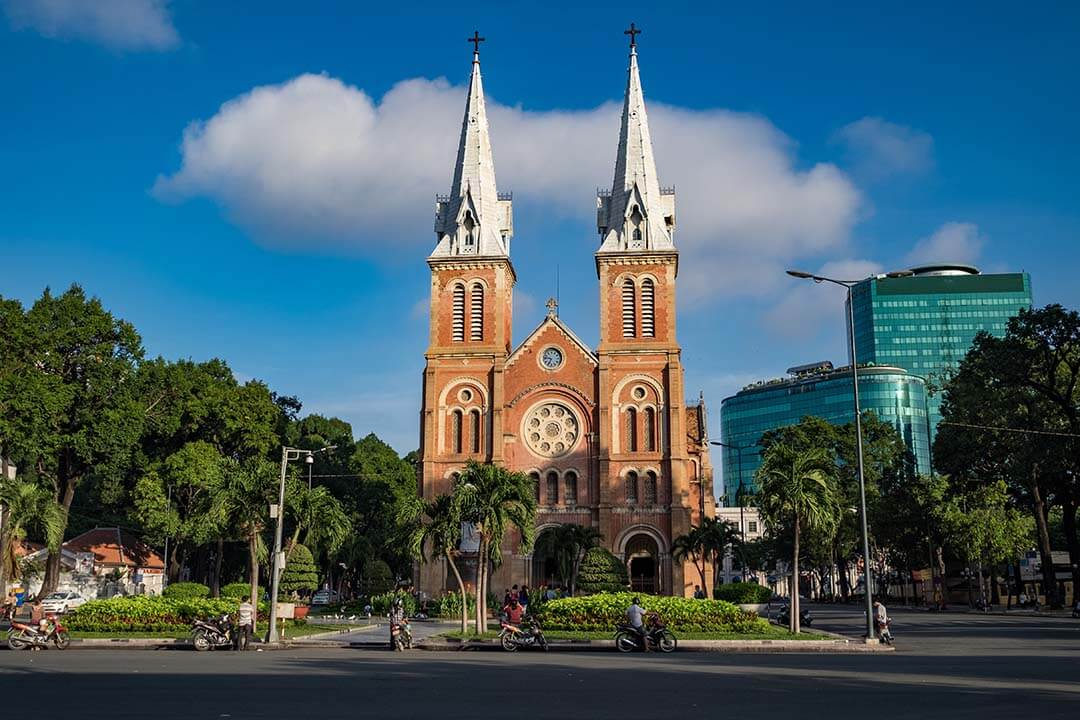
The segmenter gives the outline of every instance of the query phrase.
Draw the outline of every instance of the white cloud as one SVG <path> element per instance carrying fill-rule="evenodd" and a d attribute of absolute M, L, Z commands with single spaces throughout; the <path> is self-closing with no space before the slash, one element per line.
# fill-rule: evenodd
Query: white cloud
<path fill-rule="evenodd" d="M 790 278 L 790 282 L 794 284 L 783 300 L 766 313 L 765 321 L 775 334 L 791 338 L 804 339 L 814 336 L 830 325 L 835 329 L 843 329 L 845 325 L 844 313 L 846 293 L 844 287 L 824 282 L 819 284 L 812 281 Z M 860 280 L 881 272 L 882 266 L 872 260 L 850 259 L 826 263 L 817 270 L 815 274 L 840 280 Z M 815 360 L 810 357 L 807 362 Z"/>
<path fill-rule="evenodd" d="M 979 231 L 976 224 L 964 222 L 947 222 L 930 236 L 920 240 L 906 257 L 907 262 L 912 264 L 942 262 L 977 263 L 987 239 Z"/>
<path fill-rule="evenodd" d="M 213 198 L 259 242 L 279 247 L 319 244 L 381 258 L 425 253 L 433 241 L 431 222 L 434 193 L 448 190 L 465 91 L 442 80 L 411 79 L 398 83 L 377 103 L 361 90 L 328 76 L 305 74 L 282 84 L 258 87 L 224 104 L 211 119 L 192 123 L 183 133 L 180 170 L 158 178 L 153 190 L 159 198 L 177 200 L 199 195 Z M 802 171 L 795 166 L 793 142 L 762 117 L 719 110 L 698 111 L 653 104 L 650 116 L 663 183 L 679 187 L 677 244 L 684 250 L 681 295 L 691 299 L 722 294 L 764 293 L 778 281 L 783 260 L 843 247 L 857 216 L 861 194 L 837 167 L 823 163 Z M 619 105 L 609 102 L 590 110 L 533 112 L 488 101 L 500 188 L 515 191 L 515 201 L 592 223 L 595 187 L 609 185 L 617 139 Z M 541 229 L 518 227 L 519 234 L 537 235 Z"/>
<path fill-rule="evenodd" d="M 30 28 L 49 38 L 74 38 L 96 42 L 116 50 L 168 50 L 178 45 L 179 37 L 170 17 L 167 0 L 1 0 L 14 29 Z"/>
<path fill-rule="evenodd" d="M 918 174 L 933 167 L 933 138 L 925 132 L 886 121 L 879 117 L 865 117 L 843 127 L 834 134 L 833 142 L 845 146 L 848 163 L 859 177 L 872 181 L 899 174 Z"/>

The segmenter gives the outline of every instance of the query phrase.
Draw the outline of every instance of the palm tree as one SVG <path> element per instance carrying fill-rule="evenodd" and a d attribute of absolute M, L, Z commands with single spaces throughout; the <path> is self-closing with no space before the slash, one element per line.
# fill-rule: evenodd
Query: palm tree
<path fill-rule="evenodd" d="M 432 554 L 440 554 L 445 558 L 456 579 L 461 597 L 461 632 L 466 633 L 468 629 L 468 614 L 466 596 L 466 588 L 455 559 L 458 554 L 462 535 L 462 522 L 460 508 L 451 495 L 442 495 L 429 502 L 416 501 L 411 507 L 404 510 L 404 516 L 398 519 L 410 526 L 407 543 L 410 554 L 417 560 L 427 560 L 431 557 L 425 555 L 425 548 L 429 548 Z"/>
<path fill-rule="evenodd" d="M 214 503 L 225 517 L 224 527 L 234 529 L 247 542 L 249 557 L 249 581 L 251 585 L 250 602 L 257 607 L 258 599 L 259 556 L 266 551 L 262 541 L 262 533 L 267 524 L 269 504 L 274 501 L 277 482 L 275 465 L 259 458 L 240 463 L 228 460 L 219 484 L 214 489 Z"/>
<path fill-rule="evenodd" d="M 287 486 L 286 505 L 294 516 L 294 529 L 289 543 L 290 547 L 298 543 L 302 531 L 304 535 L 304 545 L 310 548 L 315 547 L 326 551 L 329 556 L 336 554 L 348 538 L 352 529 L 350 520 L 339 500 L 324 486 L 309 488 L 304 483 L 293 481 Z"/>
<path fill-rule="evenodd" d="M 703 535 L 700 526 L 692 525 L 689 533 L 680 535 L 673 540 L 672 547 L 672 557 L 677 561 L 682 561 L 689 558 L 697 571 L 698 571 L 702 589 L 706 586 L 705 568 L 706 550 Z"/>
<path fill-rule="evenodd" d="M 486 629 L 487 615 L 486 598 L 488 587 L 489 564 L 495 566 L 501 565 L 503 540 L 508 529 L 515 528 L 521 536 L 521 552 L 529 552 L 533 541 L 536 505 L 534 481 L 524 473 L 511 471 L 501 466 L 470 461 L 454 483 L 453 497 L 461 512 L 462 521 L 471 523 L 479 537 L 479 547 L 475 590 L 477 603 L 476 615 L 477 633 L 482 633 Z"/>
<path fill-rule="evenodd" d="M 762 464 L 757 473 L 760 488 L 758 502 L 762 513 L 772 525 L 790 527 L 793 538 L 790 616 L 790 629 L 792 633 L 799 633 L 799 591 L 798 587 L 800 544 L 800 532 L 804 529 L 829 529 L 836 520 L 835 465 L 829 452 L 823 448 L 797 449 L 787 442 L 781 442 L 770 446 L 764 453 Z"/>
<path fill-rule="evenodd" d="M 0 536 L 0 591 L 6 590 L 7 578 L 17 579 L 20 574 L 17 551 L 17 547 L 30 531 L 45 540 L 50 552 L 57 552 L 61 544 L 66 523 L 66 514 L 62 507 L 56 503 L 51 491 L 26 479 L 0 482 L 0 508 L 3 532 Z"/>
<path fill-rule="evenodd" d="M 713 571 L 713 583 L 715 584 L 719 575 L 719 568 L 728 552 L 733 552 L 741 542 L 741 534 L 736 524 L 731 521 L 712 518 L 704 518 L 698 529 L 700 536 L 703 558 L 710 558 Z M 709 589 L 703 585 L 704 589 L 708 595 Z"/>
<path fill-rule="evenodd" d="M 573 523 L 565 523 L 540 533 L 533 551 L 534 556 L 554 558 L 559 571 L 560 579 L 573 595 L 576 590 L 576 584 L 579 568 L 586 552 L 593 547 L 597 546 L 602 536 L 598 529 Z"/>

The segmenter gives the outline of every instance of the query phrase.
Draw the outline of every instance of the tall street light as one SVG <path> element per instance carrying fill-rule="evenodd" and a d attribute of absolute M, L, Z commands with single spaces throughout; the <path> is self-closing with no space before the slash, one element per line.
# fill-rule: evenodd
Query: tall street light
<path fill-rule="evenodd" d="M 312 451 L 299 449 L 283 446 L 280 472 L 279 495 L 277 509 L 274 550 L 272 558 L 272 568 L 269 622 L 269 629 L 267 637 L 267 642 L 274 642 L 278 641 L 277 620 L 277 602 L 282 561 L 282 543 L 286 476 L 288 462 L 304 457 L 309 466 L 314 462 L 313 455 L 319 453 L 335 449 L 337 445 L 331 445 Z"/>
<path fill-rule="evenodd" d="M 796 270 L 786 270 L 787 274 L 795 278 L 811 280 L 819 284 L 825 282 L 844 287 L 847 293 L 846 297 L 849 352 L 852 374 L 856 440 L 856 468 L 860 497 L 860 508 L 864 563 L 864 584 L 866 608 L 866 619 L 867 643 L 875 638 L 873 619 L 871 573 L 864 471 L 860 400 L 859 395 L 852 289 L 860 280 L 839 280 Z M 903 270 L 876 276 L 886 278 L 898 278 L 912 276 L 913 272 L 909 270 Z"/>

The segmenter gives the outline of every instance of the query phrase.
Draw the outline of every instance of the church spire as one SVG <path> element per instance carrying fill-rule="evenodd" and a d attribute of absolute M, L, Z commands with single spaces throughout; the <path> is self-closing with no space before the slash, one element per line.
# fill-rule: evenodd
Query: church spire
<path fill-rule="evenodd" d="M 471 78 L 450 194 L 437 196 L 435 231 L 439 240 L 431 257 L 446 257 L 464 255 L 505 257 L 509 256 L 509 242 L 513 233 L 511 196 L 497 193 L 492 150 L 489 135 L 479 57 L 479 43 L 484 41 L 477 31 L 468 41 L 474 44 Z"/>
<path fill-rule="evenodd" d="M 673 236 L 675 216 L 674 209 L 674 188 L 662 188 L 659 183 L 638 66 L 636 36 L 641 33 L 633 23 L 625 33 L 630 36 L 629 65 L 613 184 L 610 193 L 600 191 L 598 199 L 598 227 L 601 237 L 600 252 L 643 251 L 674 251 Z"/>

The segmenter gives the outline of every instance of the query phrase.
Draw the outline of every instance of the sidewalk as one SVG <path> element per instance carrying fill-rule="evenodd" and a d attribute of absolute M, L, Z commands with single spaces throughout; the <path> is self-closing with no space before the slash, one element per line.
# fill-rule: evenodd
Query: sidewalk
<path fill-rule="evenodd" d="M 821 654 L 894 652 L 895 648 L 890 646 L 849 641 L 845 639 L 813 640 L 688 640 L 679 641 L 677 651 L 727 653 L 802 653 Z M 430 651 L 451 651 L 474 650 L 503 651 L 498 640 L 475 640 L 461 641 L 439 638 L 417 644 L 418 649 Z M 615 651 L 615 640 L 584 640 L 578 641 L 554 640 L 548 642 L 550 651 Z"/>

